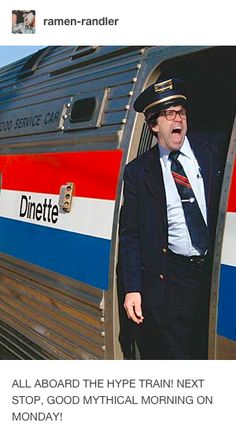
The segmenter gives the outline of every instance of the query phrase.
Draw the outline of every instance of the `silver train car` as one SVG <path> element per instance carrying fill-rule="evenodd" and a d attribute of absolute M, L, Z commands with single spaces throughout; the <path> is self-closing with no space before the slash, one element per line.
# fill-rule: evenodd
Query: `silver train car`
<path fill-rule="evenodd" d="M 236 82 L 236 47 L 174 47 L 110 46 L 54 47 L 50 46 L 1 69 L 0 74 L 0 287 L 0 345 L 5 359 L 123 359 L 119 341 L 120 323 L 116 279 L 119 213 L 122 200 L 122 181 L 125 164 L 152 147 L 154 142 L 143 120 L 132 108 L 133 101 L 142 90 L 153 82 L 163 73 L 168 72 L 187 80 L 189 88 L 189 127 L 191 131 L 206 134 L 221 147 L 225 167 L 216 233 L 209 326 L 209 359 L 236 359 L 236 175 L 235 160 L 236 138 L 235 106 Z"/>

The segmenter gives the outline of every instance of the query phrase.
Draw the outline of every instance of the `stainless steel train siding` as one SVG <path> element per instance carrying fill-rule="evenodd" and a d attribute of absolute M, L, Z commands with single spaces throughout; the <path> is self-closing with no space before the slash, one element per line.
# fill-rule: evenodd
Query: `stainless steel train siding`
<path fill-rule="evenodd" d="M 143 118 L 136 115 L 132 107 L 133 102 L 139 92 L 156 79 L 160 73 L 173 72 L 189 80 L 191 91 L 190 124 L 191 130 L 223 135 L 222 156 L 227 154 L 232 129 L 235 103 L 235 48 L 171 47 L 118 47 L 93 46 L 89 47 L 49 47 L 0 70 L 0 162 L 1 178 L 0 213 L 0 343 L 14 358 L 21 359 L 118 359 L 123 356 L 118 343 L 119 325 L 116 289 L 116 263 L 118 218 L 122 195 L 122 174 L 126 163 L 149 148 L 153 141 L 143 122 Z M 210 330 L 210 358 L 216 357 L 219 271 L 215 265 Z M 219 266 L 224 233 L 225 207 L 221 208 L 221 219 L 215 264 Z M 223 183 L 224 192 L 229 193 L 232 165 L 230 159 L 229 172 Z M 219 122 L 217 99 L 226 104 Z"/>
<path fill-rule="evenodd" d="M 14 181 L 27 169 L 24 181 L 21 188 L 9 185 L 12 190 L 21 190 L 22 194 L 34 193 L 34 189 L 28 180 L 41 187 L 36 192 L 47 192 L 46 188 L 57 174 L 61 174 L 69 166 L 73 175 L 78 166 L 78 175 L 82 168 L 97 163 L 97 176 L 109 167 L 115 167 L 117 176 L 118 170 L 112 155 L 119 148 L 123 135 L 133 91 L 140 68 L 140 60 L 143 52 L 138 48 L 83 47 L 79 48 L 68 47 L 58 48 L 49 48 L 3 69 L 0 74 L 1 96 L 0 134 L 1 154 L 7 157 L 3 166 L 6 174 L 10 175 L 10 170 L 6 172 L 6 163 L 14 159 L 13 174 L 15 169 Z M 6 243 L 7 235 L 2 243 L 1 270 L 1 304 L 0 317 L 2 324 L 2 343 L 21 358 L 101 359 L 114 357 L 113 341 L 113 290 L 110 284 L 114 254 L 114 244 L 104 248 L 103 254 L 107 262 L 103 265 L 100 280 L 96 278 L 102 259 L 99 254 L 103 245 L 93 244 L 89 235 L 87 240 L 83 242 L 82 247 L 74 247 L 74 259 L 67 255 L 70 245 L 76 242 L 61 239 L 58 244 L 66 245 L 59 248 L 54 264 L 47 264 L 44 253 L 53 238 L 47 231 L 44 236 L 33 239 L 34 231 L 33 226 L 31 231 L 23 230 L 20 234 L 13 228 L 14 234 L 8 235 L 13 244 Z M 89 275 L 83 274 L 81 280 L 73 279 L 77 261 L 79 267 L 81 256 Z M 34 168 L 45 160 L 51 164 L 48 173 L 42 165 L 40 180 L 42 184 L 36 182 L 37 176 L 32 177 Z M 70 157 L 87 152 L 87 157 L 74 164 L 70 164 Z M 63 264 L 67 266 L 59 276 L 58 272 Z M 97 198 L 115 198 L 99 194 Z M 98 152 L 111 154 L 106 158 Z M 52 157 L 42 157 L 47 153 L 51 153 Z M 1 178 L 4 186 L 4 170 Z M 101 182 L 108 187 L 110 182 Z M 7 228 L 5 221 L 2 232 Z M 22 252 L 21 248 L 25 243 L 26 247 Z M 53 163 L 61 163 L 59 168 Z M 88 249 L 87 257 L 82 257 Z M 28 203 L 25 197 L 21 202 Z M 110 272 L 108 262 L 111 258 Z M 62 180 L 61 185 L 68 183 Z M 89 197 L 92 193 L 87 189 Z M 104 237 L 101 241 L 105 244 Z M 88 183 L 83 181 L 84 186 Z"/>

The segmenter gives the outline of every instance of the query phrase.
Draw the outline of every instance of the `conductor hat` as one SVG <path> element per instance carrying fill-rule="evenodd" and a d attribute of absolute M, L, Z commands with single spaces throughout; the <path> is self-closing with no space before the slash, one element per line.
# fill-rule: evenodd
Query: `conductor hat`
<path fill-rule="evenodd" d="M 175 78 L 170 78 L 166 80 L 160 80 L 145 89 L 138 97 L 135 101 L 134 105 L 134 109 L 138 112 L 143 112 L 146 116 L 148 112 L 149 113 L 157 113 L 166 108 L 170 106 L 177 105 L 185 105 L 187 100 L 184 88 L 184 83 L 182 80 Z"/>
<path fill-rule="evenodd" d="M 35 15 L 35 10 L 22 10 L 23 14 L 27 14 L 31 13 Z"/>

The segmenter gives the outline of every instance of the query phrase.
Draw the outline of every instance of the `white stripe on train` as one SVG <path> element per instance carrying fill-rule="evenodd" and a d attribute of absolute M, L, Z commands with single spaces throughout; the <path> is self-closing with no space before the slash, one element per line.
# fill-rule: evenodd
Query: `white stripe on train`
<path fill-rule="evenodd" d="M 29 223 L 63 230 L 106 239 L 111 239 L 114 209 L 115 201 L 80 197 L 73 197 L 71 210 L 69 213 L 59 212 L 58 203 L 59 195 L 51 194 L 32 193 L 21 191 L 1 190 L 0 203 L 0 216 L 6 218 L 12 219 Z"/>
<path fill-rule="evenodd" d="M 228 212 L 227 214 L 226 212 L 226 217 L 225 230 L 223 242 L 222 251 L 221 263 L 227 265 L 236 267 L 236 237 L 235 239 L 236 231 L 236 212 Z"/>

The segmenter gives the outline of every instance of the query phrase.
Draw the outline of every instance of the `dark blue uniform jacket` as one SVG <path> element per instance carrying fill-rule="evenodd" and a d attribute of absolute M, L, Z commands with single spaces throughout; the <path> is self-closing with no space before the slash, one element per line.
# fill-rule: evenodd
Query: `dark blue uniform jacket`
<path fill-rule="evenodd" d="M 166 199 L 158 146 L 157 144 L 149 151 L 134 160 L 126 166 L 124 176 L 124 203 L 121 210 L 119 236 L 118 282 L 122 293 L 135 292 L 141 292 L 144 315 L 149 311 L 158 319 L 158 314 L 161 301 L 161 296 L 166 282 L 167 266 L 167 255 L 168 239 Z M 199 164 L 204 183 L 207 206 L 208 224 L 212 242 L 214 238 L 218 205 L 218 200 L 222 174 L 219 168 L 216 146 L 212 143 L 189 136 L 189 141 Z M 210 243 L 209 252 L 211 252 L 214 244 Z"/>

